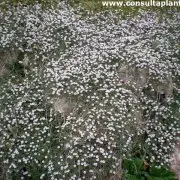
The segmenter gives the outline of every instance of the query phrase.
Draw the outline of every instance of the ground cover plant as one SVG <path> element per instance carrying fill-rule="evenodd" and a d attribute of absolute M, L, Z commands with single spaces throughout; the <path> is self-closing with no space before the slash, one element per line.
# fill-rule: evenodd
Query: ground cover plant
<path fill-rule="evenodd" d="M 174 173 L 170 171 L 163 167 L 156 167 L 155 165 L 151 165 L 151 167 L 147 162 L 137 158 L 133 158 L 135 159 L 125 159 L 123 165 L 124 173 L 123 178 L 127 180 L 155 180 L 153 179 L 162 180 L 173 180 L 176 178 Z"/>
<path fill-rule="evenodd" d="M 110 179 L 121 178 L 122 164 L 123 159 L 138 157 L 158 166 L 169 167 L 171 163 L 171 156 L 178 141 L 179 120 L 179 15 L 177 11 L 173 16 L 159 20 L 157 12 L 141 12 L 133 18 L 122 20 L 119 12 L 107 10 L 90 16 L 82 16 L 83 12 L 89 13 L 81 8 L 74 8 L 64 3 L 60 3 L 57 9 L 43 9 L 40 4 L 30 5 L 18 5 L 0 13 L 0 17 L 4 20 L 0 21 L 0 53 L 10 53 L 11 58 L 13 53 L 14 60 L 5 62 L 6 71 L 1 75 L 0 102 L 0 159 L 1 173 L 3 177 L 17 179 L 30 175 L 32 179 Z M 6 58 L 1 58 L 2 62 Z"/>

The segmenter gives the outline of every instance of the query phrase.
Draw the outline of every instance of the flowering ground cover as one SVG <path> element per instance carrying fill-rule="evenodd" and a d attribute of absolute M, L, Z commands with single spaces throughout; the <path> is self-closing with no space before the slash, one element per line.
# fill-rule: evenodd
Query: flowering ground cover
<path fill-rule="evenodd" d="M 116 179 L 121 179 L 123 170 L 122 163 L 124 159 L 137 157 L 147 161 L 149 165 L 154 164 L 163 167 L 170 167 L 172 154 L 178 141 L 179 123 L 179 28 L 179 12 L 170 17 L 159 20 L 157 12 L 141 12 L 134 17 L 122 20 L 120 12 L 107 10 L 90 16 L 82 16 L 84 10 L 80 8 L 74 8 L 61 2 L 56 9 L 43 9 L 40 4 L 15 6 L 10 9 L 0 13 L 1 20 L 0 27 L 0 53 L 5 55 L 1 56 L 2 66 L 4 70 L 0 78 L 1 85 L 0 90 L 0 163 L 2 177 L 18 179 L 29 175 L 31 179 Z M 14 60 L 9 60 L 13 56 Z"/>

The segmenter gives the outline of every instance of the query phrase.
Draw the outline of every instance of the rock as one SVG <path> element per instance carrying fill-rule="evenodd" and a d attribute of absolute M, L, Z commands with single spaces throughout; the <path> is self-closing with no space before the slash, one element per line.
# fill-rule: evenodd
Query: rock
<path fill-rule="evenodd" d="M 118 75 L 120 79 L 120 82 L 123 82 L 124 84 L 128 83 L 131 87 L 132 83 L 136 89 L 135 91 L 138 90 L 142 89 L 146 87 L 150 84 L 152 84 L 153 87 L 156 94 L 164 94 L 165 96 L 165 98 L 170 97 L 172 96 L 173 92 L 173 86 L 174 88 L 172 77 L 169 76 L 163 81 L 156 80 L 151 77 L 153 76 L 150 76 L 148 70 L 144 68 L 130 67 L 126 64 L 122 64 L 122 65 L 117 71 Z"/>
<path fill-rule="evenodd" d="M 75 103 L 73 102 L 72 102 L 66 98 L 64 97 L 60 98 L 54 98 L 50 101 L 53 103 L 53 106 L 55 110 L 56 111 L 62 114 L 67 115 L 71 113 L 73 111 Z"/>
<path fill-rule="evenodd" d="M 0 77 L 8 73 L 10 71 L 6 68 L 6 64 L 11 63 L 17 60 L 19 55 L 19 52 L 14 50 L 15 51 L 11 50 L 7 50 L 9 51 L 0 51 Z"/>
<path fill-rule="evenodd" d="M 149 76 L 148 73 L 149 72 L 145 69 L 138 68 L 134 67 L 130 67 L 126 64 L 123 64 L 118 70 L 118 75 L 120 79 L 126 82 L 129 82 L 131 84 L 135 84 L 135 85 L 137 88 L 138 89 L 142 88 L 147 85 Z"/>

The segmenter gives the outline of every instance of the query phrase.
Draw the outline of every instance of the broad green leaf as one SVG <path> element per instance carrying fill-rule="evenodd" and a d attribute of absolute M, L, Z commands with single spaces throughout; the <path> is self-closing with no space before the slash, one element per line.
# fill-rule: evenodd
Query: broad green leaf
<path fill-rule="evenodd" d="M 167 178 L 175 178 L 175 174 L 172 172 L 163 167 L 159 168 L 153 166 L 150 171 L 150 176 L 158 177 Z"/>
<path fill-rule="evenodd" d="M 135 175 L 127 174 L 124 176 L 124 180 L 144 180 L 146 178 L 142 177 Z"/>
<path fill-rule="evenodd" d="M 125 160 L 124 161 L 124 169 L 128 171 L 129 175 L 130 174 L 138 175 L 140 171 L 143 171 L 144 170 L 143 165 L 143 161 L 139 159 L 133 159 L 131 160 L 127 159 Z"/>

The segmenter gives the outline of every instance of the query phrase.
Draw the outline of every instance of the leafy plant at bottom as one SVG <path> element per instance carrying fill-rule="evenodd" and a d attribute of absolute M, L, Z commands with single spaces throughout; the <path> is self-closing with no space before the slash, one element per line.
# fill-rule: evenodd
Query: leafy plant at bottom
<path fill-rule="evenodd" d="M 175 174 L 169 170 L 164 167 L 161 167 L 159 168 L 154 165 L 150 167 L 150 166 L 148 167 L 147 163 L 143 160 L 136 158 L 134 159 L 125 159 L 123 163 L 123 167 L 124 171 L 123 178 L 125 180 L 175 180 Z"/>

